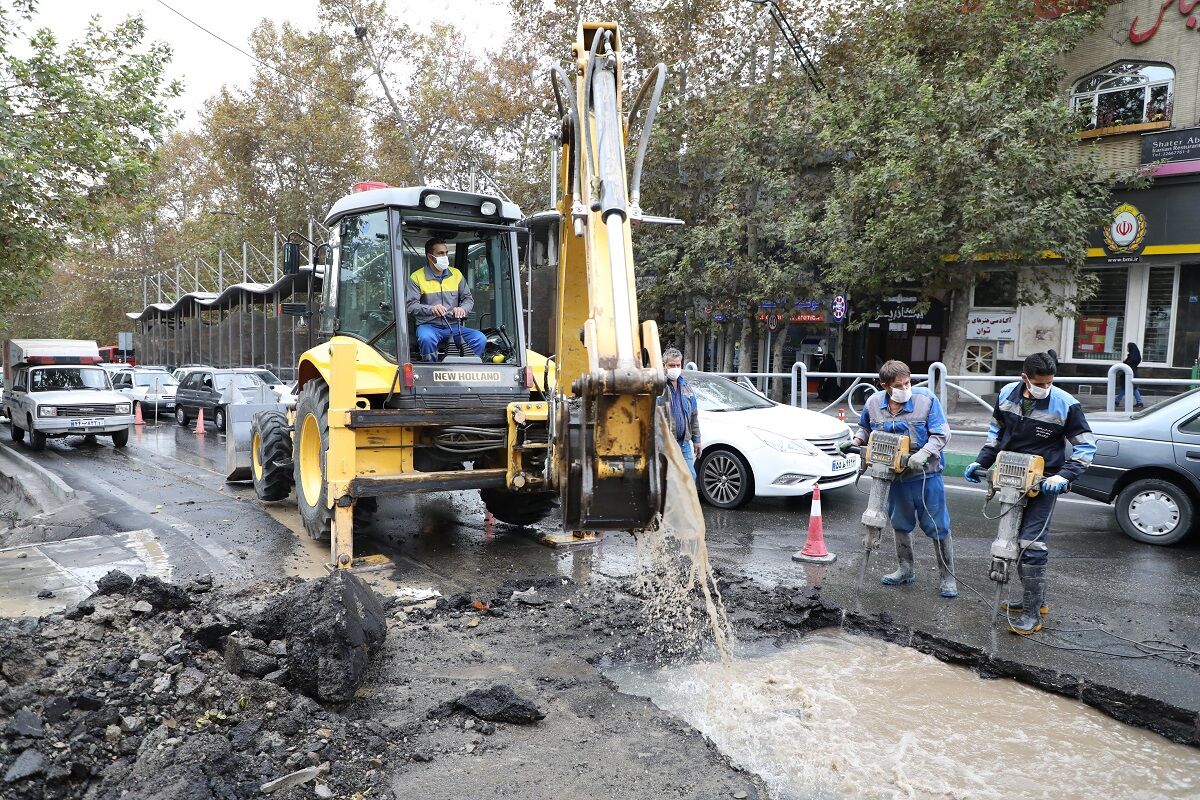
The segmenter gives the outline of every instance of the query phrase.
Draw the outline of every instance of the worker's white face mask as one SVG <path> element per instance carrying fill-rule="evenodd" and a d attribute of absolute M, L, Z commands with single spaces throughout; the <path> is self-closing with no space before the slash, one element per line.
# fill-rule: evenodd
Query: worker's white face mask
<path fill-rule="evenodd" d="M 440 256 L 435 256 L 435 264 L 439 269 L 444 270 L 449 267 L 449 260 L 448 255 L 444 255 Z"/>
<path fill-rule="evenodd" d="M 666 372 L 668 379 L 673 381 L 678 380 L 681 375 L 682 369 L 678 367 L 667 368 Z"/>
<path fill-rule="evenodd" d="M 889 393 L 892 400 L 900 405 L 906 403 L 912 398 L 912 392 L 911 387 L 896 388 L 892 388 Z"/>
<path fill-rule="evenodd" d="M 1027 388 L 1032 398 L 1039 400 L 1044 399 L 1049 396 L 1051 387 L 1039 387 L 1027 381 Z"/>

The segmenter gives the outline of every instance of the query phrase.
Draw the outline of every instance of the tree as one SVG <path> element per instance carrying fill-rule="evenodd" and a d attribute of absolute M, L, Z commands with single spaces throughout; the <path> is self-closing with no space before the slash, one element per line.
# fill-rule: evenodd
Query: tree
<path fill-rule="evenodd" d="M 1098 21 L 1103 11 L 1078 10 L 1049 20 L 1035 15 L 1033 4 L 1019 0 L 979 0 L 965 8 L 959 0 L 921 0 L 881 5 L 866 1 L 842 5 L 828 14 L 823 32 L 821 65 L 833 97 L 819 105 L 822 142 L 840 157 L 825 208 L 830 280 L 852 291 L 860 308 L 899 286 L 915 287 L 924 297 L 950 303 L 949 333 L 942 357 L 952 373 L 961 370 L 971 287 L 989 266 L 1022 270 L 1018 302 L 1044 305 L 1065 314 L 1071 298 L 1050 291 L 1056 285 L 1075 283 L 1087 293 L 1079 271 L 1086 257 L 1088 234 L 1101 224 L 1108 206 L 1109 184 L 1074 142 L 1075 121 L 1060 92 L 1059 57 Z M 1058 255 L 1055 269 L 1033 268 L 1045 262 L 1047 251 Z"/>
<path fill-rule="evenodd" d="M 133 17 L 107 31 L 93 18 L 82 40 L 62 48 L 48 29 L 37 30 L 25 44 L 29 55 L 18 55 L 13 48 L 36 9 L 34 0 L 18 0 L 0 9 L 0 172 L 4 189 L 0 194 L 0 309 L 36 297 L 54 262 L 73 244 L 104 236 L 145 210 L 145 179 L 152 169 L 154 149 L 175 119 L 166 104 L 179 93 L 179 86 L 164 79 L 170 51 L 163 43 L 144 43 L 145 31 L 141 18 Z"/>

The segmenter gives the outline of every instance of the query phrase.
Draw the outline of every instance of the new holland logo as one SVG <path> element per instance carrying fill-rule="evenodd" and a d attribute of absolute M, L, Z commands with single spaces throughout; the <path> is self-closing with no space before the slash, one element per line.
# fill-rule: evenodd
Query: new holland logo
<path fill-rule="evenodd" d="M 1140 249 L 1146 233 L 1146 218 L 1133 204 L 1124 203 L 1115 209 L 1109 224 L 1104 232 L 1105 243 L 1109 251 L 1115 253 L 1133 253 Z"/>
<path fill-rule="evenodd" d="M 499 371 L 458 370 L 434 370 L 433 375 L 434 382 L 499 382 L 503 379 Z"/>

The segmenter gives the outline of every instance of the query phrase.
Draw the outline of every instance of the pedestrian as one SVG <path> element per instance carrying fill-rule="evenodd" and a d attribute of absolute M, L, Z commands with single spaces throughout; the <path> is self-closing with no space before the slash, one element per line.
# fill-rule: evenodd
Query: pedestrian
<path fill-rule="evenodd" d="M 833 402 L 840 396 L 841 390 L 837 378 L 827 377 L 822 379 L 819 385 L 818 398 L 825 402 Z M 818 371 L 825 373 L 836 373 L 838 368 L 835 360 L 830 352 L 826 352 L 820 362 Z"/>
<path fill-rule="evenodd" d="M 1130 367 L 1135 379 L 1137 376 L 1137 369 L 1141 362 L 1141 354 L 1137 345 L 1130 341 L 1127 345 L 1127 356 L 1122 362 Z M 1122 375 L 1119 379 L 1119 388 L 1115 400 L 1115 407 L 1119 409 L 1125 397 L 1126 389 L 1126 378 Z M 1134 398 L 1134 410 L 1144 409 L 1143 397 L 1135 384 L 1133 388 Z"/>
<path fill-rule="evenodd" d="M 667 408 L 672 427 L 672 431 L 691 472 L 693 479 L 697 479 L 696 464 L 702 453 L 697 399 L 691 386 L 682 375 L 682 354 L 677 348 L 668 348 L 662 357 L 667 379 L 662 398 L 663 405 Z"/>
<path fill-rule="evenodd" d="M 911 388 L 911 370 L 903 361 L 889 360 L 879 368 L 879 381 L 883 388 L 868 399 L 860 416 L 858 430 L 851 443 L 861 446 L 868 442 L 872 430 L 907 435 L 914 450 L 909 457 L 907 470 L 889 487 L 888 514 L 894 530 L 898 569 L 882 577 L 881 584 L 892 586 L 914 583 L 912 532 L 918 522 L 926 536 L 933 540 L 939 573 L 939 594 L 947 599 L 957 596 L 950 522 L 942 476 L 943 464 L 941 454 L 950 438 L 949 427 L 938 398 L 926 387 Z"/>
<path fill-rule="evenodd" d="M 1000 393 L 985 443 L 975 460 L 965 469 L 964 476 L 969 482 L 980 484 L 983 472 L 993 465 L 1000 451 L 1039 455 L 1044 459 L 1044 474 L 1039 493 L 1026 501 L 1019 538 L 1018 574 L 1022 580 L 1023 591 L 1021 603 L 1009 603 L 1006 609 L 1022 611 L 1016 620 L 1009 619 L 1009 630 L 1018 634 L 1029 634 L 1042 629 L 1041 616 L 1049 612 L 1045 600 L 1049 524 L 1057 496 L 1089 467 L 1096 449 L 1096 443 L 1079 401 L 1053 384 L 1057 364 L 1047 353 L 1035 353 L 1025 358 L 1020 381 L 1006 385 Z M 1072 448 L 1070 458 L 1065 454 L 1068 442 Z"/>

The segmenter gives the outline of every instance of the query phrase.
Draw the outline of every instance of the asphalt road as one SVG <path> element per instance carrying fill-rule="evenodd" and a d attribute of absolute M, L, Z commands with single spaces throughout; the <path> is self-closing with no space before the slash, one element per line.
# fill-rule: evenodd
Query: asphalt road
<path fill-rule="evenodd" d="M 762 584 L 803 587 L 819 583 L 825 603 L 867 615 L 886 614 L 898 624 L 925 631 L 1028 664 L 1084 677 L 1189 709 L 1200 709 L 1200 671 L 1156 659 L 1115 657 L 1114 653 L 1137 654 L 1097 628 L 1134 639 L 1158 639 L 1200 647 L 1200 536 L 1166 549 L 1133 542 L 1120 531 L 1110 507 L 1067 495 L 1059 502 L 1049 536 L 1051 561 L 1048 597 L 1054 631 L 1027 639 L 996 631 L 989 619 L 993 587 L 986 577 L 989 547 L 997 525 L 981 516 L 983 492 L 955 478 L 946 481 L 957 554 L 961 596 L 953 601 L 937 597 L 934 551 L 922 536 L 917 543 L 918 582 L 910 587 L 881 587 L 878 577 L 894 568 L 894 549 L 886 540 L 872 560 L 861 597 L 857 587 L 866 484 L 826 493 L 823 499 L 825 538 L 838 560 L 827 567 L 806 567 L 790 560 L 803 543 L 810 510 L 808 500 L 761 499 L 738 511 L 706 510 L 710 555 L 717 570 L 749 576 Z M 32 454 L 81 493 L 84 509 L 81 534 L 150 529 L 158 536 L 180 578 L 209 573 L 224 579 L 285 574 L 317 575 L 325 548 L 304 537 L 292 503 L 260 504 L 249 486 L 223 483 L 224 439 L 211 430 L 201 441 L 189 430 L 167 424 L 139 431 L 124 451 L 114 450 L 105 439 L 90 445 L 79 439 L 50 441 L 44 454 Z M 636 549 L 631 535 L 609 535 L 593 546 L 566 550 L 546 549 L 526 533 L 488 523 L 476 495 L 468 492 L 384 499 L 375 520 L 356 536 L 356 555 L 381 554 L 395 562 L 397 580 L 409 586 L 433 586 L 445 593 L 491 589 L 518 575 L 557 573 L 583 582 L 596 575 L 624 576 L 636 569 Z M 981 591 L 987 602 L 973 595 L 966 583 Z"/>

